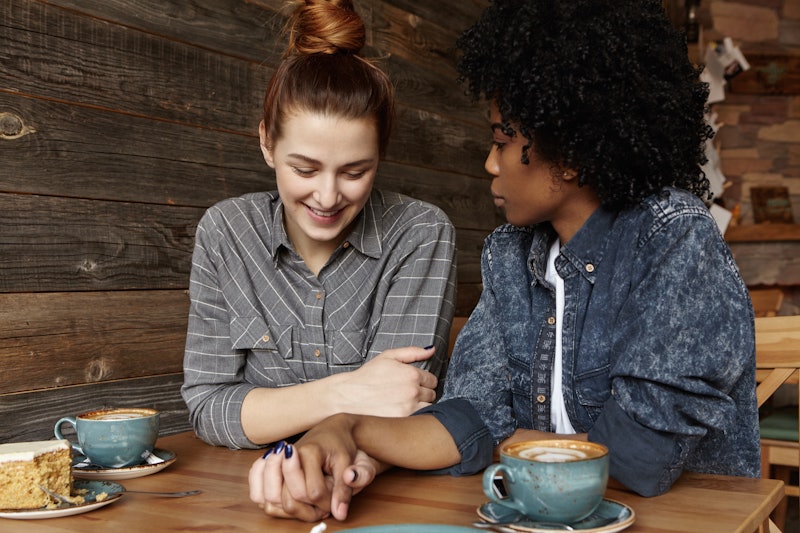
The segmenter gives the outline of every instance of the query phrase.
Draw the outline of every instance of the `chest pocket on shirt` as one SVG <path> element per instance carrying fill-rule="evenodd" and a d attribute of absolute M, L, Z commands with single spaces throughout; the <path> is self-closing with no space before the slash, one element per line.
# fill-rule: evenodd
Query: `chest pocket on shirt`
<path fill-rule="evenodd" d="M 332 353 L 331 365 L 357 365 L 359 366 L 365 362 L 366 352 L 365 344 L 367 335 L 365 331 L 361 330 L 353 330 L 349 331 L 337 331 L 332 333 L 331 341 Z"/>
<path fill-rule="evenodd" d="M 233 317 L 230 323 L 230 332 L 233 348 L 238 349 L 267 352 L 280 359 L 289 359 L 293 358 L 292 339 L 292 326 L 277 326 L 269 327 L 263 317 Z"/>
<path fill-rule="evenodd" d="M 610 368 L 609 364 L 602 367 L 583 372 L 575 377 L 575 386 L 577 398 L 581 405 L 585 410 L 592 422 L 596 420 L 602 410 L 604 404 L 610 396 L 610 378 L 609 376 Z"/>

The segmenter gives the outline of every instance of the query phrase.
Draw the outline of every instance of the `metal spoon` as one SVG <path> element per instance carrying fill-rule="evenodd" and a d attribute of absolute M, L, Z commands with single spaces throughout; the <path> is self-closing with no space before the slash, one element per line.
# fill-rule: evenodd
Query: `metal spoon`
<path fill-rule="evenodd" d="M 177 492 L 160 492 L 142 491 L 123 489 L 123 493 L 143 494 L 161 497 L 179 498 L 199 494 L 203 491 L 197 490 Z M 67 497 L 54 492 L 39 484 L 40 489 L 53 498 L 63 503 L 72 504 L 74 503 Z"/>
<path fill-rule="evenodd" d="M 129 493 L 150 495 L 160 497 L 178 498 L 200 494 L 203 492 L 200 490 L 194 490 L 178 492 L 161 492 L 149 491 L 131 490 L 125 489 L 121 492 Z"/>

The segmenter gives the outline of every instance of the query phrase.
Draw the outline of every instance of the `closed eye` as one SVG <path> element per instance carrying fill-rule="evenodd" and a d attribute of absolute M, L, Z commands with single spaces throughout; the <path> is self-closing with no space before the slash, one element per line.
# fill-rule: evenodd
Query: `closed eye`
<path fill-rule="evenodd" d="M 312 168 L 308 168 L 292 166 L 291 169 L 292 167 L 293 172 L 302 177 L 310 177 L 315 171 L 316 170 Z"/>
<path fill-rule="evenodd" d="M 350 178 L 354 179 L 358 179 L 362 177 L 366 174 L 366 170 L 359 170 L 355 171 L 348 171 L 344 172 L 345 175 Z"/>

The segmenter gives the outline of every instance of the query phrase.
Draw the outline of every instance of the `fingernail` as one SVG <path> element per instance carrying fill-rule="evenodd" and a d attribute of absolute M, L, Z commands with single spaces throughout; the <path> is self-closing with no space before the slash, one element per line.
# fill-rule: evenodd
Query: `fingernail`
<path fill-rule="evenodd" d="M 355 482 L 358 478 L 358 472 L 357 470 L 353 470 L 353 475 L 352 482 Z"/>
<path fill-rule="evenodd" d="M 432 345 L 430 345 L 424 348 L 426 350 L 428 350 L 434 347 L 433 343 Z"/>
<path fill-rule="evenodd" d="M 273 451 L 273 448 L 269 448 L 262 456 L 262 459 L 266 459 Z"/>
<path fill-rule="evenodd" d="M 292 457 L 293 453 L 293 449 L 292 445 L 288 444 L 287 444 L 284 451 L 285 457 L 288 459 Z"/>
<path fill-rule="evenodd" d="M 285 441 L 281 441 L 275 446 L 274 453 L 278 454 L 283 452 L 285 445 L 286 447 L 286 443 Z"/>

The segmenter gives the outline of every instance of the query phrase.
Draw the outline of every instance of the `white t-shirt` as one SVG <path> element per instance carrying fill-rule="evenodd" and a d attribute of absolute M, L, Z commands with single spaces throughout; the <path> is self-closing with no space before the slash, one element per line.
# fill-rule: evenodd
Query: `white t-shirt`
<path fill-rule="evenodd" d="M 556 433 L 563 434 L 574 434 L 575 430 L 572 426 L 565 408 L 562 385 L 562 354 L 563 318 L 565 299 L 564 281 L 558 274 L 555 268 L 555 260 L 560 252 L 560 242 L 557 238 L 550 249 L 545 276 L 546 281 L 555 287 L 556 303 L 556 322 L 555 349 L 551 382 L 551 423 Z"/>

